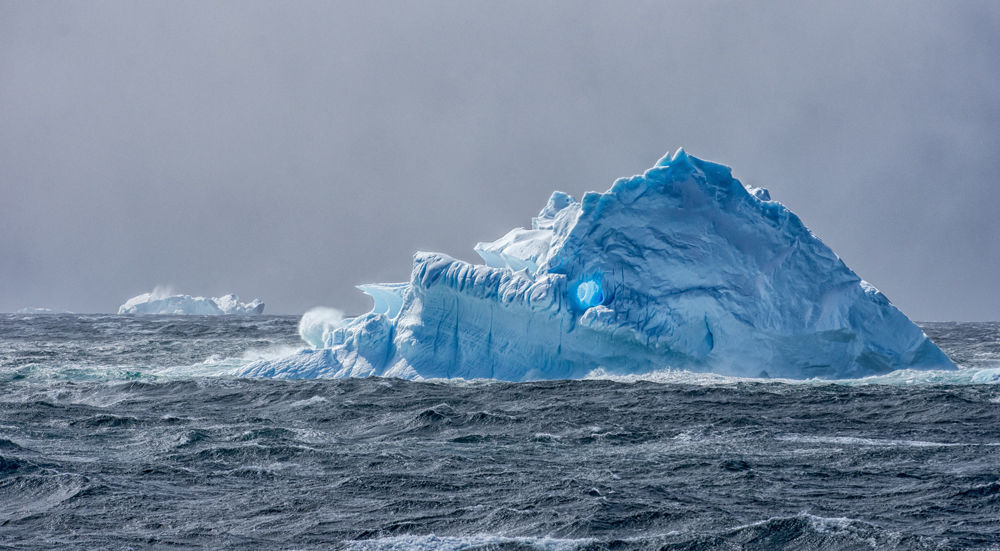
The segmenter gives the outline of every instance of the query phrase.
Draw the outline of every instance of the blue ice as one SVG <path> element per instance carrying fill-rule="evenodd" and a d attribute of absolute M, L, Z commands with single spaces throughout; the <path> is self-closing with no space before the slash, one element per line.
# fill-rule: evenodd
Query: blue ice
<path fill-rule="evenodd" d="M 884 374 L 903 369 L 956 369 L 950 359 L 874 286 L 861 279 L 794 214 L 762 188 L 749 188 L 733 177 L 730 168 L 677 150 L 641 174 L 617 180 L 606 193 L 587 193 L 581 201 L 556 191 L 527 228 L 516 228 L 496 240 L 474 246 L 485 264 L 473 264 L 432 252 L 417 252 L 408 282 L 360 286 L 374 300 L 371 312 L 344 320 L 312 315 L 302 331 L 310 347 L 290 357 L 249 364 L 239 373 L 250 376 L 309 377 L 385 376 L 421 379 L 448 377 L 520 380 L 580 378 L 598 372 L 608 376 L 640 374 L 672 369 L 750 377 L 847 379 Z"/>

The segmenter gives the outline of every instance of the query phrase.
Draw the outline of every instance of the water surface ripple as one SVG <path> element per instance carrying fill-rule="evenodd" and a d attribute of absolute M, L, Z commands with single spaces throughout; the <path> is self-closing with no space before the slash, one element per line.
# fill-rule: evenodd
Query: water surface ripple
<path fill-rule="evenodd" d="M 55 316 L 9 316 L 0 320 L 0 549 L 684 549 L 997 549 L 1000 537 L 1000 385 L 856 385 L 729 380 L 702 384 L 594 380 L 527 383 L 475 382 L 415 382 L 381 379 L 298 381 L 237 379 L 192 373 L 169 378 L 166 367 L 216 366 L 270 348 L 295 345 L 294 318 L 124 320 Z M 927 324 L 924 329 L 962 365 L 982 368 L 997 360 L 1000 327 L 995 324 Z"/>

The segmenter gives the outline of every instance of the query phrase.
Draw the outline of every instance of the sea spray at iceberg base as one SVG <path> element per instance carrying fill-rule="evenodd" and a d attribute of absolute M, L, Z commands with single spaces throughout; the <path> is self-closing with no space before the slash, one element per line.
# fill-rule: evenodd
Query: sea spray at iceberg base
<path fill-rule="evenodd" d="M 324 324 L 305 323 L 302 336 L 311 347 L 285 358 L 255 362 L 238 371 L 240 375 L 290 378 L 368 376 L 411 378 L 491 378 L 515 381 L 582 378 L 589 374 L 632 375 L 672 368 L 743 377 L 844 379 L 883 374 L 902 369 L 956 369 L 950 359 L 876 288 L 859 277 L 791 212 L 760 188 L 748 188 L 732 177 L 730 168 L 677 151 L 640 175 L 618 179 L 606 193 L 586 193 L 580 201 L 556 191 L 528 229 L 517 228 L 495 241 L 474 247 L 485 263 L 477 266 L 439 253 L 417 252 L 409 282 L 359 286 L 375 301 L 372 311 L 358 317 Z"/>

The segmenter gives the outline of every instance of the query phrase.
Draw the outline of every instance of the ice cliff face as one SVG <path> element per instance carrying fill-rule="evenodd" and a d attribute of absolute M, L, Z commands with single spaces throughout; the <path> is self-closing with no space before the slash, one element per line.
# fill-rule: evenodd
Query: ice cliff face
<path fill-rule="evenodd" d="M 417 252 L 409 282 L 360 286 L 374 301 L 373 311 L 353 319 L 323 324 L 311 323 L 303 335 L 312 347 L 287 358 L 250 364 L 242 375 L 292 377 L 394 376 L 408 378 L 463 377 L 514 380 L 578 378 L 598 369 L 612 373 L 635 373 L 674 368 L 750 377 L 825 378 L 858 377 L 906 368 L 954 369 L 954 363 L 878 290 L 858 277 L 787 208 L 771 200 L 767 190 L 743 187 L 726 166 L 700 160 L 680 150 L 640 175 L 617 180 L 607 193 L 586 193 L 580 201 L 556 191 L 528 229 L 518 228 L 495 241 L 474 247 L 486 264 L 476 266 L 439 253 Z"/>
<path fill-rule="evenodd" d="M 118 314 L 149 314 L 172 315 L 257 315 L 263 313 L 264 305 L 259 299 L 248 303 L 240 303 L 237 295 L 233 294 L 210 298 L 185 295 L 169 294 L 161 290 L 157 289 L 150 293 L 145 293 L 132 298 L 119 307 Z"/>

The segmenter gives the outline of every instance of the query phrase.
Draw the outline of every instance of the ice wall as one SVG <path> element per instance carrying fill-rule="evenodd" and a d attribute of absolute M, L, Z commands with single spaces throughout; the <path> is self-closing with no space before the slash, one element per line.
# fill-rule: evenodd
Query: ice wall
<path fill-rule="evenodd" d="M 361 286 L 374 299 L 373 311 L 326 330 L 322 342 L 309 338 L 312 347 L 287 358 L 250 364 L 240 374 L 252 376 L 301 377 L 392 376 L 410 378 L 463 377 L 514 380 L 577 378 L 600 368 L 604 374 L 629 374 L 674 368 L 741 376 L 803 378 L 853 378 L 906 368 L 955 369 L 951 360 L 878 290 L 857 276 L 792 213 L 761 188 L 745 188 L 726 166 L 698 159 L 679 150 L 640 175 L 618 179 L 606 193 L 586 193 L 580 201 L 557 191 L 528 228 L 516 228 L 498 240 L 474 246 L 485 264 L 476 266 L 439 253 L 417 252 L 409 282 Z"/>

